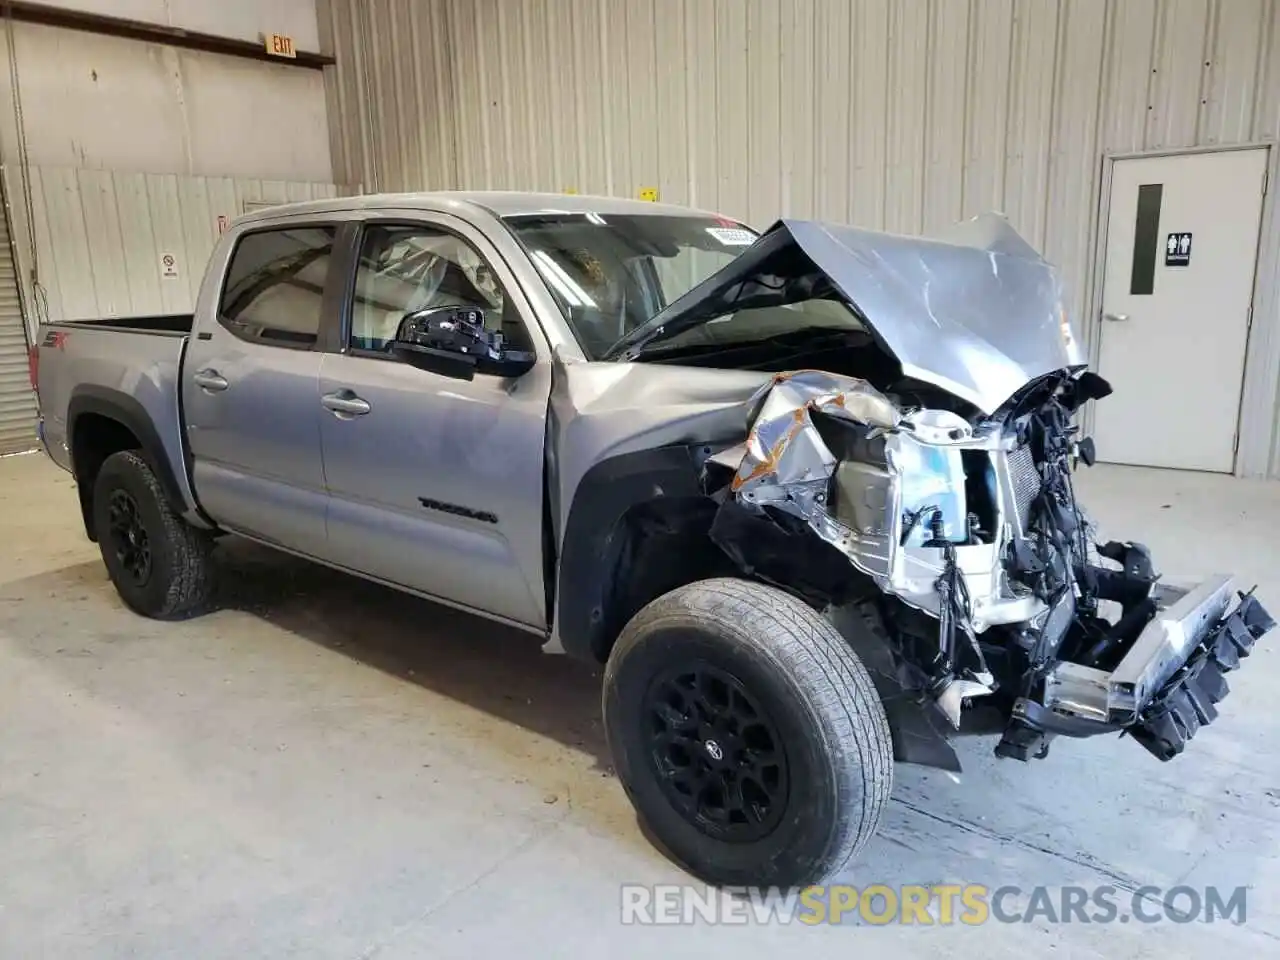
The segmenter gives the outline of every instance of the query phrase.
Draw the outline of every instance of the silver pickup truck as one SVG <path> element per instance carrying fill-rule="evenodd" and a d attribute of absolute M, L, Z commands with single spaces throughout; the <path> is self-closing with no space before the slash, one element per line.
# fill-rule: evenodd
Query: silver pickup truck
<path fill-rule="evenodd" d="M 213 598 L 215 538 L 233 533 L 541 635 L 550 650 L 606 664 L 602 709 L 620 782 L 655 838 L 689 870 L 715 883 L 792 885 L 820 880 L 836 870 L 874 833 L 890 790 L 894 760 L 958 770 L 954 734 L 991 734 L 1000 757 L 1044 758 L 1052 739 L 1122 732 L 1163 761 L 1178 755 L 1228 691 L 1224 678 L 1274 624 L 1255 597 L 1220 576 L 1180 586 L 1161 580 L 1141 543 L 1098 542 L 1072 488 L 1073 470 L 1095 458 L 1074 414 L 1111 389 L 1083 363 L 1055 272 L 998 216 L 975 218 L 934 241 L 784 219 L 762 234 L 715 214 L 616 199 L 520 194 L 415 194 L 318 202 L 272 209 L 236 221 L 212 253 L 194 315 L 54 324 L 42 328 L 34 361 L 46 451 L 76 478 L 83 520 L 124 603 L 147 617 L 185 617 Z"/>

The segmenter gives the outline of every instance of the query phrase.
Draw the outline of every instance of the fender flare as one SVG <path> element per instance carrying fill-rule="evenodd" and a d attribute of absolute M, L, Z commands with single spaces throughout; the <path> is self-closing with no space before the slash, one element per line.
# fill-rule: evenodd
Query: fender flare
<path fill-rule="evenodd" d="M 556 633 L 569 657 L 599 663 L 611 626 L 608 614 L 614 588 L 612 580 L 623 545 L 621 525 L 627 512 L 635 506 L 658 498 L 701 497 L 698 452 L 703 446 L 674 445 L 618 455 L 595 463 L 583 476 L 575 489 L 562 536 L 557 584 Z"/>
<path fill-rule="evenodd" d="M 152 420 L 139 402 L 131 396 L 118 390 L 91 384 L 83 384 L 74 388 L 68 407 L 67 418 L 67 436 L 73 476 L 80 480 L 79 470 L 75 461 L 77 420 L 85 414 L 95 414 L 118 422 L 136 437 L 144 454 L 150 462 L 170 504 L 179 515 L 189 514 L 193 504 L 188 504 Z M 82 495 L 82 506 L 87 502 Z"/>

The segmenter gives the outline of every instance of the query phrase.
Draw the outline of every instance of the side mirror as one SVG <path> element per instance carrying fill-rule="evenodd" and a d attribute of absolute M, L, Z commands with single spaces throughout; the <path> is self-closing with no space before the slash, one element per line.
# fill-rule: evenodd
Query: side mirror
<path fill-rule="evenodd" d="M 472 380 L 477 372 L 509 377 L 521 375 L 533 366 L 535 356 L 530 352 L 507 349 L 501 333 L 488 331 L 485 327 L 483 310 L 467 307 L 438 307 L 409 313 L 401 321 L 391 347 L 393 354 L 418 368 L 456 379 Z"/>

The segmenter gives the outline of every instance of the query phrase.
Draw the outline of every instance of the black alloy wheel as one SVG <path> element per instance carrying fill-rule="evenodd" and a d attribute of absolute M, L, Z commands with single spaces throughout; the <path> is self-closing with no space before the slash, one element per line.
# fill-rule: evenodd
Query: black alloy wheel
<path fill-rule="evenodd" d="M 108 507 L 109 528 L 108 535 L 121 569 L 136 586 L 144 586 L 150 578 L 152 567 L 152 556 L 150 542 L 137 502 L 127 491 L 116 489 L 111 492 Z"/>
<path fill-rule="evenodd" d="M 852 645 L 827 618 L 796 597 L 768 585 L 736 578 L 713 578 L 681 586 L 645 605 L 628 623 L 610 651 L 605 670 L 602 702 L 605 730 L 617 776 L 637 811 L 643 831 L 661 850 L 700 879 L 717 884 L 788 887 L 820 882 L 838 870 L 874 834 L 892 786 L 893 742 L 879 694 Z"/>
<path fill-rule="evenodd" d="M 652 725 L 652 761 L 656 775 L 670 802 L 688 821 L 711 836 L 731 842 L 752 842 L 772 832 L 786 809 L 790 785 L 785 751 L 775 725 L 735 676 L 705 662 L 668 670 L 650 686 L 643 709 Z"/>

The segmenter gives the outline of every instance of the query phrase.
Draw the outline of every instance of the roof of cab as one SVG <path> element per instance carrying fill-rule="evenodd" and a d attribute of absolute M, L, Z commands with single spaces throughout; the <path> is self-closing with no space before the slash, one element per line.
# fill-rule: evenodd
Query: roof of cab
<path fill-rule="evenodd" d="M 690 215 L 719 216 L 715 213 L 674 205 L 613 197 L 552 193 L 480 191 L 462 192 L 443 191 L 394 194 L 370 194 L 284 204 L 259 209 L 237 219 L 241 223 L 249 223 L 297 214 L 319 214 L 365 210 L 400 209 L 418 209 L 467 215 L 483 211 L 499 217 L 546 213 L 582 213 L 646 215 Z"/>

